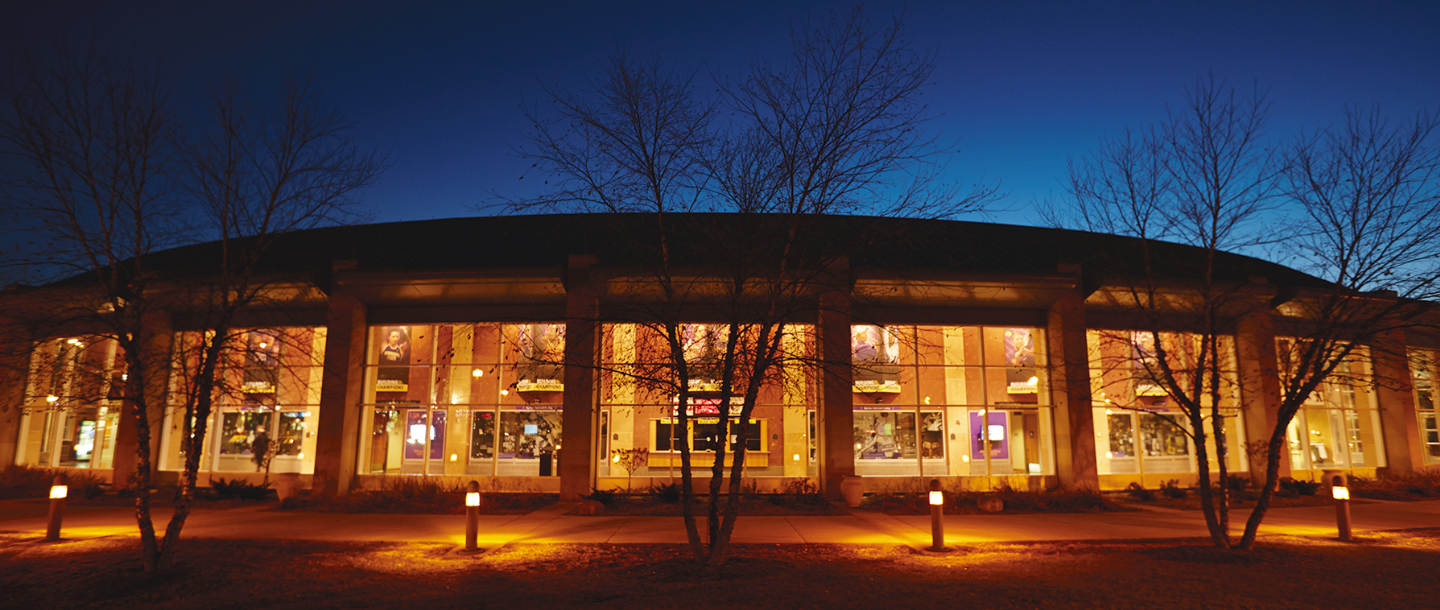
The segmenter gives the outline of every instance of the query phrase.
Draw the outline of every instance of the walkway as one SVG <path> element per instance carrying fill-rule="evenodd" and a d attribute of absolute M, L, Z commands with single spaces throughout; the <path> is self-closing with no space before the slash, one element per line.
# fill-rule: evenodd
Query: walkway
<path fill-rule="evenodd" d="M 440 542 L 463 545 L 464 517 L 460 515 L 337 514 L 269 511 L 264 505 L 224 510 L 200 509 L 193 512 L 185 527 L 185 537 L 248 539 L 298 539 L 328 541 Z M 1201 537 L 1208 536 L 1200 512 L 1154 509 L 1140 512 L 1008 515 L 951 515 L 944 517 L 947 545 L 968 545 L 987 542 L 1114 540 Z M 564 516 L 570 504 L 564 503 L 524 515 L 481 515 L 479 545 L 487 548 L 514 542 L 543 543 L 684 543 L 687 534 L 679 517 Z M 929 516 L 892 516 L 866 511 L 851 511 L 846 516 L 740 517 L 732 539 L 736 543 L 897 543 L 920 547 L 930 546 Z M 1440 501 L 1410 502 L 1368 502 L 1352 505 L 1355 532 L 1440 527 Z M 135 534 L 133 509 L 122 507 L 69 506 L 62 536 L 73 539 Z M 1261 533 L 1330 537 L 1336 536 L 1333 506 L 1270 509 Z M 0 532 L 43 537 L 47 504 L 44 500 L 0 501 Z M 168 510 L 156 510 L 157 529 L 169 515 Z M 1248 509 L 1231 514 L 1234 519 L 1249 517 Z M 1238 532 L 1244 521 L 1233 523 Z"/>

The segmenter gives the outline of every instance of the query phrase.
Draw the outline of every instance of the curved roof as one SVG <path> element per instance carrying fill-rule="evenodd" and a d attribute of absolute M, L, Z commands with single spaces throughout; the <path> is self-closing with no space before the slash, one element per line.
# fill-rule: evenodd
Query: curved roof
<path fill-rule="evenodd" d="M 360 271 L 399 272 L 454 272 L 468 270 L 542 268 L 563 269 L 570 254 L 594 254 L 604 267 L 642 266 L 654 256 L 649 240 L 635 236 L 655 235 L 661 221 L 655 214 L 631 214 L 574 214 L 472 217 L 319 228 L 282 235 L 262 260 L 262 272 L 325 275 L 335 260 L 355 260 Z M 802 256 L 847 255 L 853 268 L 1033 276 L 1054 275 L 1058 264 L 1079 264 L 1098 281 L 1139 274 L 1145 242 L 1140 239 L 1070 230 L 974 222 L 846 216 L 805 216 L 799 229 L 810 236 L 797 241 L 808 251 Z M 780 216 L 728 214 L 668 214 L 662 220 L 673 236 L 671 253 L 679 265 L 705 266 L 730 258 L 714 255 L 717 247 L 759 258 L 780 241 L 765 234 L 785 230 Z M 1215 270 L 1217 280 L 1241 282 L 1263 275 L 1273 285 L 1300 287 L 1327 287 L 1328 282 L 1280 265 L 1239 254 L 1219 253 Z M 147 257 L 147 266 L 166 270 L 166 275 L 199 277 L 210 274 L 220 251 L 217 241 L 163 251 Z M 1203 251 L 1189 246 L 1150 240 L 1151 260 L 1168 277 L 1193 280 L 1203 272 Z"/>

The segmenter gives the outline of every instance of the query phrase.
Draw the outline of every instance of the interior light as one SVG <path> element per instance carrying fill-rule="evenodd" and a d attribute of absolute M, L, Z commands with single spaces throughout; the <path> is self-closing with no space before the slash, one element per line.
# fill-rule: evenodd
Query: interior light
<path fill-rule="evenodd" d="M 450 457 L 450 461 L 453 462 L 457 461 L 458 457 L 458 455 L 452 453 Z"/>
<path fill-rule="evenodd" d="M 502 396 L 507 396 L 510 394 L 509 393 L 508 389 L 505 389 L 500 392 Z"/>
<path fill-rule="evenodd" d="M 304 453 L 302 452 L 300 453 L 299 453 L 297 457 L 302 460 L 304 459 Z"/>
<path fill-rule="evenodd" d="M 620 456 L 621 455 L 617 454 L 613 457 L 612 462 L 618 463 L 620 460 Z"/>
<path fill-rule="evenodd" d="M 484 373 L 482 369 L 477 368 L 472 370 L 472 377 L 478 378 L 482 377 Z"/>
<path fill-rule="evenodd" d="M 54 395 L 49 395 L 46 399 L 49 403 L 53 404 L 57 402 L 58 401 L 58 397 Z"/>
<path fill-rule="evenodd" d="M 931 398 L 927 395 L 924 399 L 924 404 L 929 405 L 931 404 Z"/>
<path fill-rule="evenodd" d="M 1037 385 L 1038 383 L 1038 376 L 1033 376 L 1029 379 L 1028 383 L 1031 385 Z"/>
<path fill-rule="evenodd" d="M 795 461 L 799 461 L 800 459 L 800 454 L 794 454 L 793 456 L 793 460 Z"/>

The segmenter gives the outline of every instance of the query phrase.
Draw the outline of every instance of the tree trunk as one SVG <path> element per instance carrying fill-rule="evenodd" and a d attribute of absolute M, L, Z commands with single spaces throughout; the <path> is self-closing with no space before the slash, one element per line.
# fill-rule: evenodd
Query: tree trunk
<path fill-rule="evenodd" d="M 1258 528 L 1268 510 L 1269 504 L 1278 485 L 1279 475 L 1279 463 L 1285 440 L 1285 433 L 1288 425 L 1277 425 L 1272 434 L 1267 453 L 1266 478 L 1255 507 L 1247 521 L 1245 530 L 1237 547 L 1246 551 L 1252 548 L 1258 533 Z"/>

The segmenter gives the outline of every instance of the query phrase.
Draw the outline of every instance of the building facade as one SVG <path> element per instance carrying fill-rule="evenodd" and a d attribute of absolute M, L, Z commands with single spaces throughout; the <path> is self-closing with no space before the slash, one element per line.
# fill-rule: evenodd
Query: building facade
<path fill-rule="evenodd" d="M 616 303 L 637 298 L 620 287 L 646 274 L 627 253 L 605 245 L 596 216 L 461 219 L 326 229 L 296 234 L 275 268 L 277 298 L 242 321 L 233 357 L 222 363 L 216 409 L 208 421 L 200 480 L 298 472 L 305 484 L 331 492 L 378 487 L 391 477 L 428 476 L 500 490 L 557 492 L 572 498 L 596 488 L 641 488 L 679 478 L 679 447 L 688 443 L 703 478 L 740 412 L 717 397 L 720 378 L 709 356 L 726 340 L 725 328 L 699 308 L 678 326 L 691 372 L 688 405 L 641 374 L 663 343 L 654 325 L 619 313 Z M 762 385 L 748 420 L 746 483 L 777 491 L 804 479 L 834 491 L 842 477 L 859 475 L 869 491 L 916 489 L 930 477 L 973 488 L 1119 488 L 1198 483 L 1197 449 L 1182 427 L 1188 425 L 1152 372 L 1159 352 L 1174 358 L 1195 348 L 1183 313 L 1159 336 L 1141 330 L 1116 280 L 1094 271 L 1094 254 L 1127 245 L 1121 238 L 1023 227 L 933 221 L 914 242 L 832 256 L 816 305 L 785 322 L 787 360 Z M 1433 384 L 1440 367 L 1440 342 L 1418 331 L 1394 333 L 1317 391 L 1289 426 L 1282 475 L 1317 479 L 1321 470 L 1340 469 L 1367 476 L 1440 464 L 1440 443 Z M 89 470 L 123 485 L 134 469 L 134 427 L 112 389 L 127 375 L 114 341 L 80 330 L 23 342 L 29 352 L 8 362 L 0 436 L 0 463 Z M 1221 340 L 1221 404 L 1229 446 L 1223 455 L 1209 446 L 1210 462 L 1224 460 L 1232 473 L 1264 477 L 1250 448 L 1267 437 L 1275 419 L 1276 321 L 1285 298 L 1324 283 L 1266 262 L 1234 256 L 1228 280 L 1255 303 Z M 190 433 L 178 404 L 187 378 L 177 373 L 166 379 L 167 408 L 154 416 L 155 470 L 162 482 L 182 469 L 179 435 Z M 199 338 L 184 307 L 156 320 L 174 359 Z M 50 288 L 7 289 L 10 302 Z M 14 316 L 8 342 L 21 342 L 20 316 Z"/>

